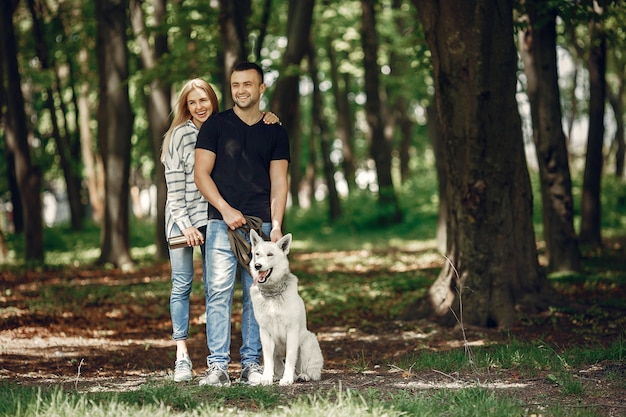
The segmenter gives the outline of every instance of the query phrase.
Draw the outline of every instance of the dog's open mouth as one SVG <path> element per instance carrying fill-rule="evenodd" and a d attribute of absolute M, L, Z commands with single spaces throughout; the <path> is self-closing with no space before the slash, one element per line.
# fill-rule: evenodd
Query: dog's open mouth
<path fill-rule="evenodd" d="M 270 269 L 263 271 L 258 271 L 258 274 L 256 279 L 257 283 L 261 283 L 261 284 L 267 281 L 273 270 L 271 267 Z"/>

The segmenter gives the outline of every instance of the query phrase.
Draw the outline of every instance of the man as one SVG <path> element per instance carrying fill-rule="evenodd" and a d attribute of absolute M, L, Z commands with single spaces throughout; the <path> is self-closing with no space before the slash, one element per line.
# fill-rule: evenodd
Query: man
<path fill-rule="evenodd" d="M 256 216 L 263 220 L 263 231 L 274 242 L 282 237 L 282 224 L 288 192 L 288 180 L 289 146 L 287 132 L 280 124 L 267 125 L 262 120 L 264 115 L 260 110 L 260 99 L 266 88 L 262 70 L 257 64 L 246 62 L 235 65 L 231 75 L 231 92 L 235 108 L 214 115 L 203 124 L 198 136 L 195 153 L 195 184 L 209 203 L 209 219 L 205 240 L 206 244 L 205 267 L 203 273 L 206 301 L 206 329 L 209 352 L 206 376 L 200 380 L 200 385 L 229 386 L 228 365 L 230 361 L 231 309 L 238 265 L 236 257 L 231 249 L 227 229 L 234 230 L 247 223 L 244 215 Z M 253 281 L 247 269 L 241 268 L 243 299 L 241 363 L 241 382 L 256 385 L 260 383 L 262 372 L 260 365 L 261 345 L 258 325 L 254 317 L 249 291 Z"/>

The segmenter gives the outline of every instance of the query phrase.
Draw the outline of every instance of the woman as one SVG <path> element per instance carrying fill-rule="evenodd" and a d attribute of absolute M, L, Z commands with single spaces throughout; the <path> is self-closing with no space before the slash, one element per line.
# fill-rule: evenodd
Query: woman
<path fill-rule="evenodd" d="M 179 94 L 172 123 L 165 135 L 162 148 L 161 161 L 164 165 L 167 188 L 167 197 L 165 210 L 166 238 L 184 235 L 188 246 L 170 250 L 172 288 L 170 298 L 170 311 L 173 331 L 172 336 L 176 343 L 176 355 L 174 378 L 176 382 L 191 380 L 193 376 L 191 363 L 186 343 L 189 327 L 190 297 L 194 272 L 193 258 L 194 246 L 200 246 L 204 268 L 204 239 L 207 221 L 208 204 L 197 189 L 194 180 L 194 151 L 198 132 L 203 123 L 212 115 L 220 111 L 217 96 L 211 85 L 201 79 L 192 79 L 185 84 Z M 278 119 L 273 113 L 269 112 L 263 116 L 266 123 L 278 123 Z"/>

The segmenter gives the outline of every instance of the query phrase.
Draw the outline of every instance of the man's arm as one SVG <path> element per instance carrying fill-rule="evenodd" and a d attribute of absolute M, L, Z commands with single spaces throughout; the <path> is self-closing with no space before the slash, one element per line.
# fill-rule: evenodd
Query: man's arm
<path fill-rule="evenodd" d="M 221 195 L 216 185 L 211 176 L 211 174 L 215 165 L 216 155 L 214 152 L 205 149 L 197 148 L 195 152 L 194 180 L 198 189 L 208 202 L 220 212 L 225 223 L 233 230 L 245 224 L 245 219 L 240 211 L 231 207 Z"/>
<path fill-rule="evenodd" d="M 270 170 L 269 170 L 271 186 L 270 197 L 270 204 L 272 229 L 270 233 L 270 239 L 275 242 L 279 240 L 283 236 L 282 231 L 282 225 L 283 217 L 285 212 L 288 192 L 288 160 L 272 160 L 270 163 Z"/>

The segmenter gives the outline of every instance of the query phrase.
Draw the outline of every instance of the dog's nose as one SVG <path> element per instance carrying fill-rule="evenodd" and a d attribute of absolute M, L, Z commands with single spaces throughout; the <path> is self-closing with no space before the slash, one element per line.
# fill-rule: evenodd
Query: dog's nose
<path fill-rule="evenodd" d="M 261 269 L 262 265 L 259 263 L 255 263 L 255 265 L 254 266 L 257 271 Z"/>

